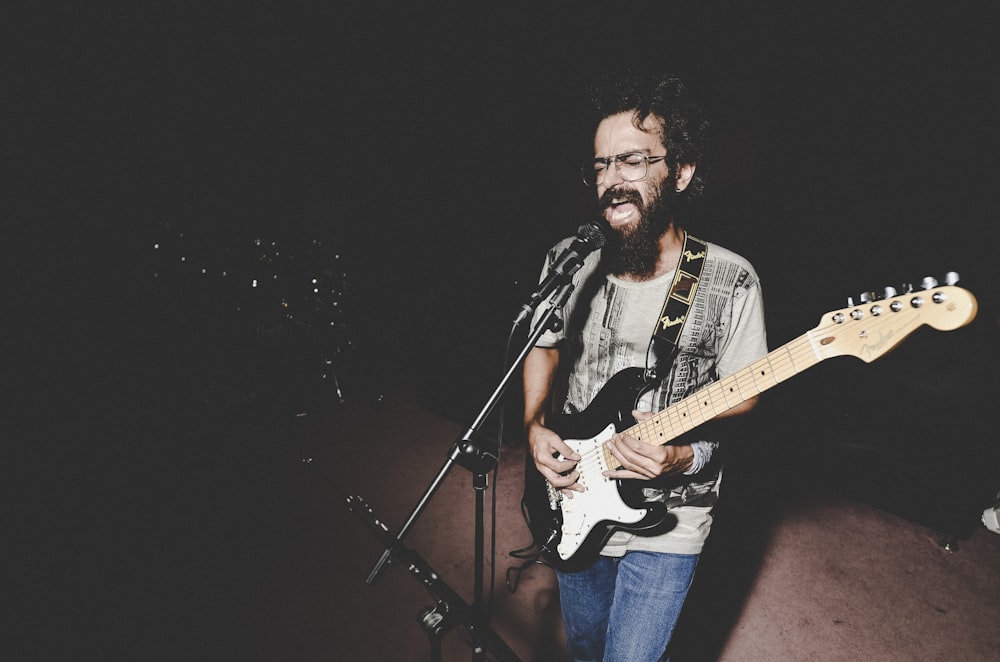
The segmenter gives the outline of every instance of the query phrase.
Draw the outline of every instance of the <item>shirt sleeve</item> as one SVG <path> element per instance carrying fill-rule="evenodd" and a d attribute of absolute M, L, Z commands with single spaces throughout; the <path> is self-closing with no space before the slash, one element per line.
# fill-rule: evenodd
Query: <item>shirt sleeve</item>
<path fill-rule="evenodd" d="M 734 294 L 731 323 L 727 343 L 718 357 L 717 370 L 720 377 L 724 377 L 744 368 L 767 353 L 767 346 L 763 299 L 759 281 L 755 273 L 751 285 L 738 288 Z"/>
<path fill-rule="evenodd" d="M 565 325 L 562 325 L 558 331 L 546 330 L 535 344 L 535 346 L 548 349 L 554 348 L 560 345 L 564 339 L 564 329 Z M 547 277 L 555 261 L 557 253 L 563 245 L 568 243 L 569 240 L 564 240 L 549 250 L 546 256 L 538 281 L 540 283 Z M 531 324 L 531 329 L 534 330 L 544 314 L 547 311 L 548 305 L 547 301 L 541 303 L 534 312 Z"/>

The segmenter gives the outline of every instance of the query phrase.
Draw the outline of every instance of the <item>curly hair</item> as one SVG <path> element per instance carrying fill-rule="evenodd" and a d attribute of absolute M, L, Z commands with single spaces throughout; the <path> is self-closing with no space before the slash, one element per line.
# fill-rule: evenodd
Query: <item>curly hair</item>
<path fill-rule="evenodd" d="M 699 106 L 689 99 L 687 86 L 676 76 L 625 71 L 606 74 L 588 90 L 594 115 L 591 119 L 593 129 L 606 117 L 625 112 L 634 112 L 633 124 L 640 129 L 648 117 L 652 116 L 659 126 L 660 139 L 666 150 L 673 172 L 677 173 L 679 164 L 693 163 L 697 165 L 694 177 L 684 193 L 683 198 L 692 199 L 703 195 L 708 168 L 705 162 L 709 138 L 709 124 Z"/>

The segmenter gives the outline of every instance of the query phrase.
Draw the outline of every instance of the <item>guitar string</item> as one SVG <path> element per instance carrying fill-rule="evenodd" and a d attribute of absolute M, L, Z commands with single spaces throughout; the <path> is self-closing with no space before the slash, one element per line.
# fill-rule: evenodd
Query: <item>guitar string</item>
<path fill-rule="evenodd" d="M 696 427 L 755 395 L 759 394 L 786 379 L 785 373 L 791 368 L 791 374 L 795 374 L 809 366 L 796 367 L 812 353 L 806 338 L 800 337 L 785 345 L 765 357 L 665 409 L 661 415 L 639 423 L 625 431 L 638 440 L 651 445 L 660 445 Z"/>
<path fill-rule="evenodd" d="M 650 420 L 638 423 L 625 431 L 646 444 L 659 445 L 696 427 L 749 398 L 743 394 L 748 390 L 752 397 L 798 374 L 824 359 L 819 347 L 814 346 L 812 338 L 825 337 L 831 329 L 840 328 L 844 325 L 833 320 L 835 313 L 831 313 L 825 318 L 831 320 L 826 324 L 822 324 L 771 352 L 757 361 L 672 405 Z M 895 326 L 901 319 L 895 315 L 866 318 L 866 330 L 876 334 L 886 326 Z M 919 321 L 914 318 L 901 320 L 903 328 Z M 605 447 L 605 454 L 617 465 L 617 461 Z M 731 404 L 727 393 L 734 395 L 735 404 Z"/>
<path fill-rule="evenodd" d="M 778 348 L 761 359 L 672 405 L 652 419 L 638 423 L 627 430 L 636 432 L 640 440 L 653 445 L 660 445 L 657 436 L 657 428 L 668 422 L 668 433 L 678 432 L 661 443 L 663 443 L 698 426 L 734 406 L 728 403 L 725 392 L 736 392 L 736 404 L 747 400 L 739 386 L 750 387 L 758 394 L 798 374 L 824 359 L 811 341 L 810 333 L 817 337 L 825 337 L 831 329 L 843 327 L 832 319 L 836 313 L 830 313 L 829 323 L 821 325 Z M 900 321 L 896 315 L 885 317 L 871 317 L 866 319 L 871 331 L 877 332 L 892 322 Z M 902 327 L 912 324 L 916 319 L 904 320 Z M 765 364 L 768 368 L 767 373 L 761 372 Z M 643 440 L 648 436 L 652 436 L 652 440 Z M 696 400 L 702 404 L 695 405 Z"/>
<path fill-rule="evenodd" d="M 806 334 L 778 348 L 747 367 L 712 384 L 663 410 L 662 415 L 637 424 L 624 431 L 638 440 L 651 445 L 660 445 L 644 439 L 649 435 L 655 435 L 658 422 L 670 421 L 669 432 L 679 429 L 688 431 L 721 413 L 715 403 L 719 396 L 717 391 L 721 391 L 737 376 L 747 371 L 759 372 L 763 367 L 763 363 L 767 365 L 768 384 L 763 388 L 755 387 L 758 394 L 788 378 L 775 379 L 773 375 L 778 372 L 770 356 L 777 354 L 785 354 L 778 368 L 785 369 L 792 364 L 792 374 L 799 372 L 794 368 L 795 356 L 788 349 L 793 345 L 802 346 L 796 352 L 800 359 L 813 351 Z M 578 466 L 583 474 L 589 474 L 602 465 L 615 469 L 620 468 L 621 464 L 610 451 L 606 442 L 582 455 Z M 682 409 L 688 414 L 695 412 L 702 414 L 700 422 L 694 423 L 683 418 Z M 708 416 L 703 408 L 692 409 L 691 405 L 696 400 L 705 402 L 711 409 Z M 725 409 L 730 408 L 727 402 Z"/>
<path fill-rule="evenodd" d="M 831 330 L 844 328 L 849 330 L 859 324 L 844 325 L 833 320 L 837 314 L 850 315 L 851 308 L 825 314 L 827 321 L 769 353 L 760 359 L 670 406 L 649 420 L 638 423 L 623 431 L 650 445 L 661 445 L 656 441 L 657 433 L 661 438 L 665 432 L 656 430 L 668 422 L 666 433 L 673 434 L 666 441 L 695 428 L 734 406 L 783 382 L 831 356 L 823 356 L 820 347 L 814 344 L 814 339 L 828 337 Z M 577 466 L 583 474 L 590 474 L 602 467 L 616 469 L 622 466 L 604 443 L 583 453 Z M 911 315 L 909 319 L 891 313 L 884 316 L 870 316 L 865 318 L 862 332 L 879 333 L 887 326 L 916 328 L 921 324 L 920 315 Z M 735 404 L 731 405 L 726 396 L 727 392 L 735 395 Z M 912 306 L 899 313 L 916 312 Z M 751 396 L 744 396 L 745 390 L 750 390 Z M 644 440 L 650 434 L 654 440 Z"/>

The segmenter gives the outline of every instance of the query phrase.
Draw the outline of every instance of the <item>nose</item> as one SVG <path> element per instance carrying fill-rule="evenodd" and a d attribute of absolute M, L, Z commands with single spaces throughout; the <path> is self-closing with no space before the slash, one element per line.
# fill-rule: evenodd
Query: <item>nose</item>
<path fill-rule="evenodd" d="M 605 168 L 602 179 L 598 185 L 598 188 L 605 190 L 625 181 L 620 174 L 616 163 L 612 162 Z"/>

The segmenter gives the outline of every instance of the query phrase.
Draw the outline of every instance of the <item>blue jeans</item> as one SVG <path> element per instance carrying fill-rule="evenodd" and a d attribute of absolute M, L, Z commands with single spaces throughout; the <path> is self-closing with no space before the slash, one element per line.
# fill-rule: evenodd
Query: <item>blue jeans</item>
<path fill-rule="evenodd" d="M 582 571 L 571 573 L 557 571 L 563 617 L 569 653 L 576 662 L 655 662 L 661 659 L 670 640 L 697 566 L 698 556 L 634 551 L 620 558 L 600 556 L 594 564 Z"/>

